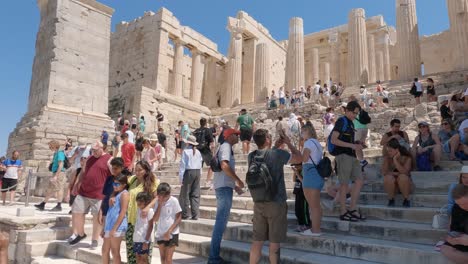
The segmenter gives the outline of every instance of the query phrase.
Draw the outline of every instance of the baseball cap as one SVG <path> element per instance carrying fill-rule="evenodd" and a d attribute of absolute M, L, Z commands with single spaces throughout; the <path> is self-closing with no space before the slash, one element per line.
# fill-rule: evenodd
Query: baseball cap
<path fill-rule="evenodd" d="M 239 135 L 240 135 L 240 131 L 235 129 L 230 128 L 230 129 L 225 130 L 223 133 L 225 138 L 227 138 L 232 135 L 234 134 Z"/>

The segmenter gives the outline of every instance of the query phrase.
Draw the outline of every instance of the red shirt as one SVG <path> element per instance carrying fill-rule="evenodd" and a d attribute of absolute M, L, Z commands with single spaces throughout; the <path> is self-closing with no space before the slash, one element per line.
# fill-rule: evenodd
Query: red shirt
<path fill-rule="evenodd" d="M 124 167 L 130 170 L 131 170 L 133 165 L 132 161 L 136 151 L 135 149 L 135 145 L 131 143 L 124 143 L 121 148 L 121 156 L 124 162 Z"/>
<path fill-rule="evenodd" d="M 88 159 L 86 163 L 85 172 L 82 176 L 80 189 L 79 190 L 79 195 L 89 198 L 102 200 L 105 197 L 102 193 L 105 182 L 107 178 L 111 173 L 108 166 L 108 162 L 112 156 L 108 154 L 104 154 L 101 157 L 97 158 L 91 155 Z"/>
<path fill-rule="evenodd" d="M 121 134 L 123 134 L 129 129 L 129 125 L 125 124 L 121 130 Z"/>

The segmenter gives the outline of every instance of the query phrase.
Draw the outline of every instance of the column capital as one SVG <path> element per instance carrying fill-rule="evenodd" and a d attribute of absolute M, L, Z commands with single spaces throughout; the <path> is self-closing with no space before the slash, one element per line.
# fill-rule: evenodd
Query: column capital
<path fill-rule="evenodd" d="M 182 46 L 186 44 L 186 43 L 179 38 L 172 38 L 173 43 L 176 45 L 178 45 Z"/>

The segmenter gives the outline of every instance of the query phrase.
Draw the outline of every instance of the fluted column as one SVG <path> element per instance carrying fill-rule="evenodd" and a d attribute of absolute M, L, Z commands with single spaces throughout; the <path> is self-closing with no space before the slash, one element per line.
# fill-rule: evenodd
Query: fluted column
<path fill-rule="evenodd" d="M 330 63 L 328 62 L 326 62 L 323 64 L 324 68 L 324 76 L 323 76 L 324 78 L 323 83 L 327 83 L 327 85 L 328 85 L 330 78 Z"/>
<path fill-rule="evenodd" d="M 225 94 L 222 100 L 222 107 L 230 107 L 240 104 L 242 80 L 242 44 L 243 40 L 241 31 L 237 29 L 233 29 L 231 34 L 231 38 L 228 55 L 229 60 L 227 64 L 227 89 Z"/>
<path fill-rule="evenodd" d="M 305 85 L 304 58 L 304 43 L 303 22 L 302 18 L 295 17 L 290 20 L 289 27 L 289 38 L 287 55 L 286 84 L 286 90 L 290 91 L 293 89 L 297 89 L 300 87 Z"/>
<path fill-rule="evenodd" d="M 385 80 L 385 75 L 384 70 L 385 72 L 384 65 L 384 55 L 382 51 L 378 51 L 376 55 L 376 79 L 381 81 Z"/>
<path fill-rule="evenodd" d="M 329 38 L 330 48 L 330 55 L 331 53 L 330 59 L 331 63 L 330 68 L 331 66 L 330 72 L 331 78 L 335 81 L 340 81 L 340 51 L 339 46 L 340 48 L 339 39 L 339 34 L 340 33 L 336 32 L 332 34 L 331 34 Z"/>
<path fill-rule="evenodd" d="M 349 25 L 348 48 L 348 63 L 349 75 L 348 80 L 349 84 L 354 85 L 366 84 L 369 80 L 368 63 L 367 38 L 366 34 L 365 13 L 364 9 L 358 8 L 351 11 L 349 15 Z"/>
<path fill-rule="evenodd" d="M 206 81 L 202 94 L 204 94 L 203 98 L 203 102 L 206 106 L 211 107 L 218 107 L 217 103 L 217 99 L 218 99 L 216 95 L 219 91 L 220 90 L 218 85 L 217 84 L 217 59 L 213 57 L 207 57 L 205 61 Z"/>
<path fill-rule="evenodd" d="M 388 33 L 386 33 L 384 38 L 383 51 L 383 56 L 384 76 L 384 80 L 389 81 L 387 80 L 391 80 L 391 72 L 390 53 L 389 45 L 390 41 L 390 38 Z"/>
<path fill-rule="evenodd" d="M 455 60 L 455 69 L 457 70 L 468 69 L 468 53 L 467 55 L 468 47 L 468 0 L 447 0 L 447 4 L 450 22 L 450 31 L 452 38 L 452 40 L 456 43 L 456 47 L 454 56 Z"/>
<path fill-rule="evenodd" d="M 320 78 L 320 74 L 319 61 L 319 51 L 317 48 L 313 48 L 312 51 L 312 73 L 314 85 Z"/>
<path fill-rule="evenodd" d="M 190 97 L 191 101 L 197 104 L 201 104 L 202 89 L 203 85 L 204 65 L 202 62 L 202 55 L 198 50 L 194 49 L 192 51 L 192 67 L 191 76 Z"/>
<path fill-rule="evenodd" d="M 399 67 L 398 69 L 399 79 L 404 80 L 408 80 L 421 75 L 421 60 L 418 23 L 416 13 L 416 0 L 396 0 L 397 10 L 396 9 L 397 17 L 397 42 L 400 58 Z"/>
<path fill-rule="evenodd" d="M 255 72 L 255 102 L 263 102 L 268 95 L 268 91 L 270 84 L 270 59 L 269 48 L 266 43 L 261 43 L 256 46 Z"/>
<path fill-rule="evenodd" d="M 181 97 L 183 96 L 183 58 L 184 48 L 183 44 L 180 40 L 176 39 L 174 41 L 173 39 L 174 47 L 173 68 L 173 77 L 172 88 L 170 92 L 170 93 L 174 95 L 174 96 Z"/>
<path fill-rule="evenodd" d="M 368 34 L 367 39 L 368 50 L 369 78 L 369 82 L 372 83 L 376 82 L 377 79 L 376 74 L 376 65 L 375 46 L 375 38 L 373 34 Z"/>

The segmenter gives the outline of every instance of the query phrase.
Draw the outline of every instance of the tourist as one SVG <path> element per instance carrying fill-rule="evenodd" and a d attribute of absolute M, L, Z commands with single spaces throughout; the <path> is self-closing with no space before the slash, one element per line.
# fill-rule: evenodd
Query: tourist
<path fill-rule="evenodd" d="M 286 91 L 285 94 L 285 101 L 286 109 L 289 109 L 291 104 L 291 99 L 289 91 Z"/>
<path fill-rule="evenodd" d="M 411 148 L 409 139 L 408 135 L 405 131 L 401 131 L 401 121 L 398 119 L 392 119 L 390 123 L 390 131 L 384 134 L 380 142 L 380 144 L 382 147 L 382 154 L 385 158 L 387 155 L 386 148 L 387 144 L 390 140 L 395 139 L 399 142 L 399 144 L 406 148 L 408 150 Z"/>
<path fill-rule="evenodd" d="M 109 133 L 108 135 L 107 131 L 103 130 L 101 136 L 101 142 L 103 145 L 104 150 L 106 151 L 107 149 L 108 141 L 109 137 Z"/>
<path fill-rule="evenodd" d="M 363 185 L 363 182 L 361 170 L 361 165 L 356 157 L 356 151 L 362 151 L 363 145 L 354 141 L 354 137 L 355 135 L 353 121 L 362 109 L 357 101 L 352 101 L 347 104 L 346 109 L 345 116 L 341 117 L 336 121 L 331 138 L 331 143 L 335 145 L 337 155 L 335 156 L 337 176 L 340 184 L 339 196 L 340 210 L 340 220 L 353 222 L 366 219 L 363 215 L 356 211 L 356 207 L 360 191 Z M 348 211 L 346 207 L 346 195 L 348 192 L 349 183 L 354 181 L 351 199 L 351 203 Z M 343 131 L 345 127 L 347 131 Z"/>
<path fill-rule="evenodd" d="M 138 122 L 136 115 L 137 114 L 133 114 L 132 116 L 131 123 L 132 128 L 134 124 L 135 126 L 138 124 L 137 120 Z"/>
<path fill-rule="evenodd" d="M 334 110 L 332 107 L 328 107 L 326 110 L 326 112 L 322 119 L 323 120 L 324 130 L 324 138 L 327 139 L 332 131 L 334 126 L 335 120 Z"/>
<path fill-rule="evenodd" d="M 434 81 L 432 78 L 427 78 L 427 89 L 426 87 L 427 95 L 427 102 L 436 102 L 437 100 Z"/>
<path fill-rule="evenodd" d="M 112 153 L 113 157 L 121 157 L 121 147 L 123 143 L 120 135 L 118 134 L 117 134 L 112 141 L 112 146 L 113 150 Z"/>
<path fill-rule="evenodd" d="M 139 120 L 139 130 L 143 133 L 145 132 L 146 122 L 144 116 L 142 115 Z"/>
<path fill-rule="evenodd" d="M 302 136 L 305 141 L 302 155 L 303 171 L 304 178 L 302 183 L 303 183 L 304 194 L 309 205 L 312 224 L 311 228 L 303 232 L 302 235 L 313 236 L 321 236 L 321 227 L 322 210 L 320 204 L 320 193 L 324 185 L 324 179 L 319 174 L 315 166 L 322 160 L 322 155 L 323 151 L 322 147 L 318 141 L 316 132 L 314 128 L 306 125 L 302 129 Z"/>
<path fill-rule="evenodd" d="M 121 156 L 124 162 L 124 169 L 132 173 L 136 155 L 135 145 L 129 141 L 128 134 L 125 133 L 121 135 L 122 141 L 123 143 L 121 147 Z"/>
<path fill-rule="evenodd" d="M 158 127 L 158 131 L 157 135 L 159 143 L 162 147 L 162 157 L 161 157 L 163 162 L 166 162 L 167 160 L 167 155 L 166 157 L 167 151 L 167 138 L 165 134 L 164 135 L 164 130 L 161 126 L 159 129 Z"/>
<path fill-rule="evenodd" d="M 54 193 L 56 193 L 57 205 L 49 211 L 62 211 L 61 203 L 63 199 L 63 194 L 64 186 L 67 180 L 64 173 L 65 171 L 65 161 L 66 157 L 64 151 L 60 149 L 60 144 L 57 140 L 53 140 L 48 143 L 50 150 L 54 152 L 52 161 L 49 169 L 52 173 L 52 177 L 50 177 L 48 187 L 46 190 L 45 199 L 39 204 L 34 205 L 38 210 L 43 211 L 46 204 Z"/>
<path fill-rule="evenodd" d="M 448 195 L 448 199 L 447 210 L 449 214 L 451 214 L 455 205 L 455 201 L 452 195 L 452 193 L 456 186 L 459 184 L 466 186 L 468 186 L 468 166 L 463 166 L 460 173 L 459 178 L 457 183 L 452 183 L 449 188 Z"/>
<path fill-rule="evenodd" d="M 453 114 L 450 109 L 448 105 L 448 101 L 447 97 L 443 96 L 445 97 L 441 97 L 441 101 L 440 104 L 441 104 L 440 111 L 441 116 L 443 120 L 450 119 L 452 119 L 453 115 Z"/>
<path fill-rule="evenodd" d="M 11 206 L 15 204 L 15 192 L 17 188 L 18 180 L 20 178 L 22 178 L 23 164 L 21 160 L 19 159 L 20 155 L 19 151 L 14 150 L 10 159 L 5 159 L 1 164 L 4 169 L 5 173 L 1 180 L 2 192 L 2 197 L 3 205 L 7 204 L 6 203 L 6 193 L 10 191 L 10 200 L 9 205 Z"/>
<path fill-rule="evenodd" d="M 450 153 L 450 139 L 457 134 L 458 134 L 458 131 L 453 128 L 452 121 L 449 119 L 445 119 L 447 120 L 442 120 L 441 127 L 441 128 L 438 133 L 439 138 L 442 145 L 442 150 L 446 153 Z"/>
<path fill-rule="evenodd" d="M 124 118 L 123 118 L 121 113 L 118 113 L 117 123 L 117 127 L 115 129 L 116 132 L 121 130 L 122 129 L 124 125 L 124 120 L 125 122 Z"/>
<path fill-rule="evenodd" d="M 178 129 L 176 129 L 175 132 L 174 136 L 175 144 L 174 161 L 172 162 L 176 162 L 178 156 L 181 156 L 182 150 L 182 139 L 180 133 Z"/>
<path fill-rule="evenodd" d="M 429 124 L 426 122 L 421 122 L 418 124 L 419 134 L 415 139 L 412 146 L 412 152 L 413 158 L 416 162 L 419 170 L 425 170 L 427 166 L 422 160 L 421 155 L 426 155 L 429 157 L 426 160 L 430 159 L 433 164 L 433 171 L 440 171 L 443 169 L 439 166 L 442 152 L 442 147 L 438 136 L 430 131 Z M 419 162 L 417 161 L 419 157 Z"/>
<path fill-rule="evenodd" d="M 152 232 L 152 228 L 156 222 L 157 224 L 157 228 L 155 233 L 155 237 L 159 248 L 161 263 L 166 264 L 171 264 L 175 250 L 178 245 L 179 237 L 179 226 L 182 220 L 181 208 L 177 199 L 171 195 L 171 188 L 169 184 L 165 183 L 161 183 L 157 190 L 158 199 L 155 206 L 156 212 L 151 221 L 150 228 L 151 232 L 148 232 L 146 238 L 148 239 Z"/>
<path fill-rule="evenodd" d="M 462 160 L 467 160 L 468 158 L 468 136 L 467 138 L 468 132 L 468 119 L 463 121 L 460 125 L 458 130 L 458 134 L 452 136 L 450 140 L 449 139 L 450 153 L 450 158 L 451 160 L 455 160 L 458 158 Z"/>
<path fill-rule="evenodd" d="M 315 103 L 319 103 L 320 95 L 320 91 L 322 90 L 321 85 L 320 79 L 318 82 L 317 81 L 314 87 L 313 94 L 313 98 Z"/>
<path fill-rule="evenodd" d="M 120 132 L 122 134 L 127 132 L 130 128 L 130 124 L 128 120 L 126 120 L 125 119 L 124 124 Z"/>
<path fill-rule="evenodd" d="M 188 124 L 183 122 L 184 121 L 179 121 L 178 124 L 180 128 L 180 133 L 181 139 L 180 143 L 181 145 L 181 149 L 185 149 L 185 143 L 184 143 L 187 138 L 191 135 L 191 131 Z"/>
<path fill-rule="evenodd" d="M 125 132 L 128 135 L 128 139 L 130 143 L 135 144 L 135 137 L 136 129 L 136 125 L 131 125 L 131 129 L 130 129 Z"/>
<path fill-rule="evenodd" d="M 286 102 L 284 88 L 282 87 L 280 87 L 278 93 L 279 100 L 280 106 L 279 105 L 280 110 L 283 110 L 285 107 Z"/>
<path fill-rule="evenodd" d="M 104 225 L 106 222 L 106 218 L 109 208 L 109 201 L 112 196 L 114 192 L 114 188 L 113 184 L 116 179 L 122 174 L 124 167 L 124 163 L 122 158 L 114 158 L 110 160 L 111 174 L 107 177 L 102 190 L 102 195 L 104 196 L 101 203 L 98 214 L 98 220 L 99 224 Z M 76 238 L 77 234 L 73 234 L 68 240 L 69 242 Z M 104 228 L 101 233 L 101 237 L 105 236 Z"/>
<path fill-rule="evenodd" d="M 128 226 L 126 213 L 127 211 L 129 200 L 129 194 L 127 190 L 128 183 L 126 175 L 120 174 L 113 180 L 113 196 L 115 200 L 114 204 L 109 207 L 104 227 L 104 239 L 102 249 L 102 264 L 108 264 L 110 261 L 110 252 L 112 252 L 113 263 L 121 263 L 120 249 L 122 240 L 124 237 Z"/>
<path fill-rule="evenodd" d="M 278 120 L 275 126 L 277 139 L 285 136 L 285 135 L 290 135 L 289 128 L 290 130 L 288 122 L 282 117 L 284 116 L 279 115 L 278 118 Z"/>
<path fill-rule="evenodd" d="M 415 78 L 413 83 L 413 87 L 415 87 L 411 89 L 415 89 L 415 92 L 414 97 L 416 101 L 416 105 L 418 105 L 422 102 L 420 101 L 423 93 L 423 87 L 421 83 L 419 82 L 418 78 Z"/>
<path fill-rule="evenodd" d="M 205 187 L 210 187 L 212 183 L 212 177 L 213 173 L 210 167 L 209 167 L 211 159 L 213 158 L 213 153 L 214 141 L 213 134 L 211 129 L 207 127 L 207 118 L 201 118 L 199 122 L 201 126 L 193 132 L 195 140 L 198 144 L 195 146 L 201 155 L 202 159 L 202 163 L 200 164 L 202 167 L 204 162 L 208 166 L 207 179 L 205 183 Z M 198 186 L 199 184 L 200 178 L 198 178 Z"/>
<path fill-rule="evenodd" d="M 104 152 L 102 142 L 96 142 L 92 147 L 92 155 L 87 160 L 85 168 L 78 178 L 75 184 L 79 188 L 77 196 L 73 204 L 72 208 L 73 234 L 77 235 L 74 239 L 70 239 L 70 245 L 75 245 L 87 236 L 84 232 L 85 219 L 85 215 L 90 212 L 93 216 L 93 228 L 91 246 L 92 250 L 98 247 L 98 239 L 102 229 L 102 227 L 99 222 L 99 212 L 104 195 L 102 194 L 104 185 L 111 172 L 109 166 L 109 161 L 112 157 L 108 154 Z"/>
<path fill-rule="evenodd" d="M 157 108 L 157 113 L 156 117 L 158 129 L 160 129 L 162 124 L 164 121 L 164 116 Z"/>
<path fill-rule="evenodd" d="M 150 138 L 145 138 L 143 141 L 143 150 L 141 154 L 142 159 L 140 159 L 149 163 L 153 172 L 155 172 L 158 168 L 157 159 L 158 161 L 158 159 L 155 148 L 150 144 Z M 154 137 L 152 139 L 157 141 L 157 137 L 154 133 Z"/>
<path fill-rule="evenodd" d="M 270 110 L 270 97 L 267 96 L 265 99 L 266 106 L 266 110 Z"/>
<path fill-rule="evenodd" d="M 306 230 L 311 228 L 311 223 L 309 210 L 309 206 L 305 197 L 303 187 L 302 162 L 297 164 L 291 164 L 291 167 L 294 172 L 293 177 L 294 186 L 293 193 L 295 196 L 295 214 L 298 224 L 296 231 L 298 232 L 302 232 Z"/>
<path fill-rule="evenodd" d="M 367 89 L 365 85 L 361 85 L 360 88 L 360 98 L 359 102 L 361 106 L 361 108 L 363 108 L 367 109 L 369 107 L 368 102 L 368 94 Z"/>
<path fill-rule="evenodd" d="M 155 160 L 153 163 L 153 168 L 152 166 L 153 172 L 158 171 L 160 170 L 163 164 L 163 157 L 165 154 L 164 148 L 162 146 L 159 142 L 159 138 L 156 134 L 152 134 L 149 139 L 150 146 L 154 149 L 155 156 Z"/>
<path fill-rule="evenodd" d="M 253 131 L 255 131 L 255 123 L 252 117 L 248 114 L 246 109 L 242 109 L 238 118 L 237 119 L 235 130 L 236 129 L 240 128 L 240 139 L 242 143 L 242 150 L 243 154 L 248 154 L 250 151 L 250 142 L 252 138 Z"/>
<path fill-rule="evenodd" d="M 325 83 L 323 86 L 322 100 L 322 104 L 326 107 L 329 107 L 330 93 L 329 86 Z"/>
<path fill-rule="evenodd" d="M 145 140 L 143 133 L 140 131 L 136 131 L 136 137 L 134 143 L 136 154 L 136 161 L 140 161 L 142 158 L 143 144 L 144 138 Z"/>
<path fill-rule="evenodd" d="M 223 263 L 224 261 L 220 256 L 220 251 L 221 241 L 228 222 L 232 205 L 233 195 L 233 188 L 239 194 L 243 192 L 244 184 L 241 179 L 237 176 L 235 168 L 235 159 L 232 147 L 239 142 L 239 136 L 241 132 L 232 128 L 224 131 L 225 142 L 220 147 L 218 151 L 218 158 L 222 171 L 214 173 L 214 185 L 216 196 L 217 207 L 215 224 L 213 230 L 209 254 L 208 264 L 214 264 Z"/>
<path fill-rule="evenodd" d="M 306 97 L 308 100 L 308 102 L 311 98 L 312 89 L 311 85 L 308 85 L 306 91 Z"/>
<path fill-rule="evenodd" d="M 285 242 L 287 230 L 287 217 L 288 211 L 286 190 L 284 176 L 284 167 L 288 162 L 293 163 L 299 163 L 302 159 L 302 155 L 292 143 L 287 136 L 282 138 L 275 142 L 274 148 L 272 148 L 272 138 L 267 129 L 259 129 L 253 134 L 254 141 L 259 149 L 249 154 L 248 160 L 250 165 L 253 159 L 257 157 L 263 157 L 265 165 L 267 166 L 273 182 L 277 184 L 271 202 L 255 202 L 253 216 L 253 229 L 252 244 L 250 252 L 250 264 L 259 263 L 261 256 L 261 252 L 265 241 L 269 241 L 269 263 L 275 264 L 280 263 L 280 243 Z M 286 144 L 291 153 L 278 148 L 281 144 Z"/>
<path fill-rule="evenodd" d="M 301 135 L 301 124 L 297 119 L 296 115 L 293 113 L 291 113 L 289 117 L 288 124 L 288 128 L 289 134 L 285 134 L 288 135 L 290 137 L 292 145 L 293 144 L 297 149 L 299 146 Z"/>
<path fill-rule="evenodd" d="M 277 107 L 277 97 L 274 90 L 271 91 L 270 102 L 270 109 L 276 109 Z"/>
<path fill-rule="evenodd" d="M 69 160 L 72 165 L 73 170 L 69 182 L 68 191 L 69 189 L 69 204 L 71 208 L 76 197 L 73 193 L 73 188 L 75 185 L 75 183 L 81 172 L 82 168 L 82 160 L 86 161 L 91 154 L 91 145 L 86 144 L 84 140 L 80 138 L 78 141 L 78 146 L 74 147 L 72 151 L 67 155 L 70 157 Z"/>
<path fill-rule="evenodd" d="M 402 146 L 396 138 L 393 138 L 386 143 L 386 151 L 388 155 L 384 159 L 381 171 L 384 176 L 384 188 L 388 197 L 388 207 L 395 207 L 395 195 L 398 189 L 402 193 L 404 200 L 402 206 L 405 207 L 410 207 L 410 198 L 409 196 L 411 192 L 412 182 L 410 174 L 412 167 L 412 156 L 408 149 Z"/>
<path fill-rule="evenodd" d="M 152 232 L 154 224 L 152 221 L 155 213 L 153 208 L 149 208 L 149 210 L 146 216 L 142 216 L 142 211 L 150 204 L 153 199 L 153 194 L 144 192 L 139 192 L 136 197 L 137 207 L 137 218 L 135 226 L 135 231 L 133 235 L 133 251 L 136 256 L 136 263 L 140 264 L 144 264 L 148 263 L 148 256 L 152 247 Z"/>
<path fill-rule="evenodd" d="M 225 141 L 224 133 L 226 130 L 231 128 L 226 120 L 221 120 L 221 124 L 218 139 L 218 147 L 224 143 Z"/>
<path fill-rule="evenodd" d="M 128 178 L 130 198 L 127 214 L 128 220 L 128 228 L 126 233 L 127 261 L 128 264 L 136 264 L 137 262 L 133 247 L 133 240 L 135 229 L 135 225 L 137 220 L 137 216 L 147 217 L 151 208 L 154 208 L 157 198 L 156 190 L 160 182 L 152 172 L 150 165 L 145 161 L 139 161 L 135 166 L 135 175 Z M 136 201 L 137 195 L 142 192 L 151 194 L 152 198 L 151 202 L 138 214 L 137 210 L 138 206 Z M 149 263 L 151 263 L 152 250 L 150 245 L 150 250 L 147 257 Z M 112 205 L 112 198 L 110 202 Z"/>
<path fill-rule="evenodd" d="M 305 101 L 305 96 L 306 92 L 303 86 L 301 86 L 299 91 L 300 105 L 303 106 Z"/>
<path fill-rule="evenodd" d="M 189 206 L 191 210 L 191 220 L 197 220 L 199 215 L 200 195 L 200 183 L 201 171 L 203 162 L 201 153 L 197 147 L 199 144 L 194 136 L 190 136 L 186 141 L 187 147 L 183 151 L 179 168 L 179 179 L 181 186 L 179 201 L 182 208 L 182 217 L 184 220 L 189 218 Z"/>
<path fill-rule="evenodd" d="M 455 202 L 451 213 L 450 222 L 450 231 L 446 239 L 445 244 L 440 247 L 440 252 L 451 262 L 459 264 L 468 262 L 468 225 L 467 221 L 468 217 L 468 187 L 463 184 L 459 184 L 452 190 L 452 197 Z"/>
<path fill-rule="evenodd" d="M 382 107 L 387 108 L 387 104 L 386 106 L 383 101 L 384 95 L 384 90 L 381 84 L 381 82 L 379 79 L 377 82 L 376 92 L 377 102 L 377 107 Z"/>

